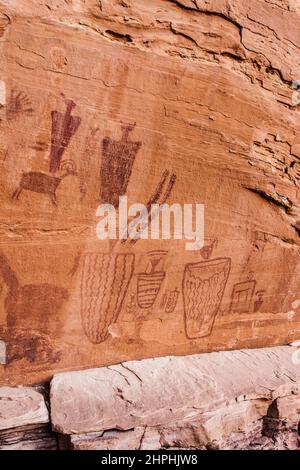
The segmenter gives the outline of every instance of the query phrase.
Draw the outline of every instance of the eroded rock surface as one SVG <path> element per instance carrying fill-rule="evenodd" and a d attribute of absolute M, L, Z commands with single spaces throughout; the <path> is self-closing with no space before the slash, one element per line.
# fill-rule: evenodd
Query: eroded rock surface
<path fill-rule="evenodd" d="M 228 349 L 255 348 L 289 343 L 300 338 L 299 244 L 300 118 L 296 81 L 300 79 L 300 9 L 297 1 L 187 0 L 39 0 L 0 0 L 0 165 L 1 169 L 0 278 L 0 384 L 21 384 L 48 380 L 55 371 L 95 367 L 148 357 L 191 354 Z M 186 251 L 185 240 L 100 241 L 96 236 L 96 210 L 100 202 L 110 203 L 118 210 L 119 196 L 127 196 L 129 203 L 205 204 L 205 246 L 199 251 Z"/>
<path fill-rule="evenodd" d="M 114 449 L 201 448 L 205 449 L 214 448 L 298 448 L 298 424 L 300 420 L 300 369 L 292 360 L 297 348 L 283 347 L 214 353 L 185 357 L 169 357 L 127 362 L 119 365 L 84 371 L 58 374 L 53 379 L 51 385 L 51 416 L 52 426 L 55 431 L 69 436 L 67 440 L 69 447 L 75 450 L 94 449 Z"/>
<path fill-rule="evenodd" d="M 42 423 L 49 423 L 49 414 L 42 394 L 35 390 L 29 387 L 21 387 L 17 388 L 9 387 L 0 387 L 0 430 L 10 429 L 21 426 L 41 424 Z"/>
<path fill-rule="evenodd" d="M 43 386 L 33 387 L 20 387 L 16 388 L 10 387 L 0 387 L 0 450 L 56 450 L 58 447 L 57 437 L 51 429 L 47 401 L 47 387 Z"/>

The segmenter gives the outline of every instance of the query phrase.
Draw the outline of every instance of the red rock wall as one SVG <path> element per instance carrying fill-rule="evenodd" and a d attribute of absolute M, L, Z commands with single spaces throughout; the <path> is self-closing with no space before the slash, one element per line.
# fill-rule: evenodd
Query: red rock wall
<path fill-rule="evenodd" d="M 297 1 L 180 0 L 174 1 L 90 0 L 0 1 L 0 45 L 1 49 L 0 104 L 0 160 L 1 170 L 0 295 L 1 383 L 29 383 L 48 378 L 54 371 L 104 365 L 137 358 L 288 343 L 300 337 L 299 240 L 300 223 L 298 202 L 300 142 L 300 115 L 291 82 L 300 78 L 300 9 Z M 101 201 L 116 205 L 119 195 L 127 194 L 129 204 L 155 201 L 181 204 L 201 203 L 205 204 L 205 247 L 200 251 L 186 251 L 184 240 L 140 240 L 136 243 L 104 242 L 96 238 L 96 208 Z"/>

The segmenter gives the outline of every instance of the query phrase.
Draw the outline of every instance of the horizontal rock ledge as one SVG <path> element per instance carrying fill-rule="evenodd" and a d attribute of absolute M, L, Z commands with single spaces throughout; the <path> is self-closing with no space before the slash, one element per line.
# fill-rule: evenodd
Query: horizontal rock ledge
<path fill-rule="evenodd" d="M 59 433 L 72 435 L 113 430 L 126 430 L 149 427 L 170 426 L 176 423 L 201 423 L 207 433 L 214 433 L 221 422 L 223 427 L 219 432 L 226 434 L 237 432 L 266 415 L 271 404 L 284 397 L 298 394 L 300 390 L 300 365 L 298 360 L 300 353 L 294 345 L 269 348 L 210 353 L 183 357 L 166 357 L 127 362 L 116 365 L 76 372 L 62 373 L 55 375 L 51 383 L 50 399 L 51 405 L 51 420 L 53 429 Z M 296 408 L 293 413 L 299 413 Z"/>

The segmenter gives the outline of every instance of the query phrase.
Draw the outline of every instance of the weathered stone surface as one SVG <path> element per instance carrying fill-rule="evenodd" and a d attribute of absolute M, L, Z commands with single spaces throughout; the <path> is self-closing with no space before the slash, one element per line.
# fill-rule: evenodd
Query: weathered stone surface
<path fill-rule="evenodd" d="M 0 450 L 58 450 L 57 436 L 53 433 L 49 426 L 27 426 L 23 428 L 21 427 L 12 430 L 0 431 Z"/>
<path fill-rule="evenodd" d="M 232 433 L 239 432 L 268 415 L 269 408 L 274 401 L 299 392 L 300 382 L 300 370 L 298 365 L 293 364 L 292 359 L 295 348 L 287 346 L 257 350 L 205 354 L 187 357 L 169 357 L 128 362 L 119 365 L 84 371 L 58 374 L 52 380 L 50 393 L 51 407 L 51 418 L 53 429 L 64 434 L 78 434 L 94 432 L 102 432 L 113 429 L 124 430 L 140 428 L 171 428 L 187 422 L 198 430 L 198 442 L 206 444 L 215 440 L 219 442 Z M 299 413 L 296 406 L 294 412 L 295 420 Z"/>
<path fill-rule="evenodd" d="M 134 359 L 174 354 L 181 355 L 228 349 L 252 348 L 289 343 L 300 338 L 299 246 L 300 214 L 299 198 L 300 164 L 300 109 L 293 100 L 292 81 L 300 79 L 300 8 L 296 1 L 188 0 L 57 0 L 53 3 L 46 0 L 0 0 L 0 166 L 1 170 L 0 279 L 0 384 L 34 383 L 49 378 L 53 372 L 112 364 Z M 96 239 L 96 210 L 99 202 L 109 202 L 116 207 L 119 195 L 127 195 L 129 204 L 152 202 L 205 204 L 205 248 L 200 251 L 185 251 L 185 240 L 140 240 L 136 243 L 107 242 Z"/>
<path fill-rule="evenodd" d="M 296 429 L 287 428 L 275 433 L 265 433 L 265 431 L 253 433 L 236 433 L 231 435 L 224 441 L 216 445 L 216 449 L 227 450 L 300 450 L 300 446 L 299 435 Z"/>
<path fill-rule="evenodd" d="M 21 387 L 17 388 L 7 387 L 0 387 L 0 431 L 28 425 L 36 425 L 49 422 L 49 416 L 43 395 L 37 391 L 29 387 Z"/>
<path fill-rule="evenodd" d="M 300 415 L 300 394 L 293 394 L 291 395 L 277 398 L 273 406 L 270 410 L 268 414 L 271 417 L 276 419 L 285 420 L 286 424 L 291 427 L 293 425 L 297 427 L 299 419 L 296 418 Z"/>
<path fill-rule="evenodd" d="M 95 433 L 84 435 L 71 435 L 69 438 L 69 443 L 66 449 L 75 450 L 128 450 L 126 449 L 135 450 L 140 450 L 145 432 L 145 428 L 136 428 L 136 429 L 124 432 L 116 430 L 106 431 L 102 433 Z"/>
<path fill-rule="evenodd" d="M 227 435 L 221 440 L 214 436 L 212 440 L 202 432 L 200 423 L 178 423 L 172 426 L 160 427 L 153 427 L 137 428 L 133 430 L 125 431 L 114 430 L 101 433 L 95 433 L 79 435 L 64 436 L 64 443 L 63 450 L 144 450 L 178 449 L 217 450 L 300 450 L 299 434 L 297 429 L 289 428 L 288 427 L 275 430 L 271 427 L 267 429 L 267 420 L 263 428 L 262 420 L 248 424 L 245 428 L 238 431 Z"/>

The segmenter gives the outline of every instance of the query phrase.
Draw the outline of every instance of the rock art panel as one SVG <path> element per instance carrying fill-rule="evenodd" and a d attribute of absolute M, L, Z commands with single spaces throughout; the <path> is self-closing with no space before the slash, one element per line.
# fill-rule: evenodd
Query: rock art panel
<path fill-rule="evenodd" d="M 45 1 L 0 1 L 0 204 L 0 386 L 46 381 L 54 372 L 112 365 L 123 361 L 169 355 L 186 355 L 219 350 L 275 346 L 299 340 L 300 330 L 300 208 L 299 204 L 300 126 L 300 106 L 295 99 L 295 84 L 299 79 L 299 41 L 300 10 L 291 4 L 264 0 L 216 2 L 168 1 L 102 1 L 101 7 L 93 0 L 82 2 L 57 2 L 54 9 Z M 115 238 L 97 238 L 97 223 L 108 221 L 96 211 L 101 203 L 109 204 L 115 221 Z M 186 244 L 194 241 L 197 225 L 195 205 L 204 205 L 204 243 L 193 251 Z M 140 220 L 130 213 L 123 214 L 119 196 L 126 196 L 129 209 L 135 204 L 145 207 Z M 126 238 L 124 223 L 137 231 Z M 191 230 L 187 230 L 190 206 L 193 222 Z"/>

